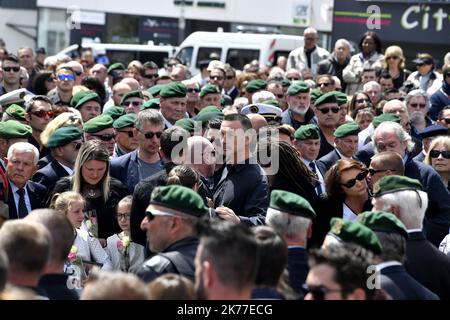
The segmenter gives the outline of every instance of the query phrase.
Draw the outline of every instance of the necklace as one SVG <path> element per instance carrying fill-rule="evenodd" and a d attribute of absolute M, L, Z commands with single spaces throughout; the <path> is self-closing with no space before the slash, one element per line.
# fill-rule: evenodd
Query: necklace
<path fill-rule="evenodd" d="M 88 192 L 88 196 L 92 198 L 95 197 L 96 193 L 95 189 L 89 189 Z"/>

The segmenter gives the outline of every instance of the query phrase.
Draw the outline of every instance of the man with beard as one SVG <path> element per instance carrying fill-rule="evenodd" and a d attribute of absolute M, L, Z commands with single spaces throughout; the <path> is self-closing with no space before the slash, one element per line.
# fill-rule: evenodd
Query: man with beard
<path fill-rule="evenodd" d="M 302 125 L 308 124 L 310 123 L 315 124 L 314 113 L 310 108 L 310 90 L 308 86 L 305 82 L 301 81 L 300 82 L 296 82 L 289 86 L 287 93 L 287 99 L 288 109 L 282 113 L 282 123 L 290 125 L 296 130 Z"/>

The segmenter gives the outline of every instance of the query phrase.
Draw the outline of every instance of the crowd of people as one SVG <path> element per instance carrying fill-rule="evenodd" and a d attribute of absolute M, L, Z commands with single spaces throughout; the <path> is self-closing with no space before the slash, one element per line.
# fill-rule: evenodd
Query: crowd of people
<path fill-rule="evenodd" d="M 0 290 L 2 299 L 87 299 L 179 299 L 431 300 L 450 299 L 450 52 L 440 61 L 425 52 L 417 52 L 416 70 L 407 70 L 404 52 L 399 46 L 383 47 L 382 40 L 372 30 L 361 37 L 357 54 L 346 39 L 337 40 L 332 53 L 318 46 L 317 31 L 309 27 L 303 32 L 305 43 L 285 57 L 279 57 L 273 66 L 262 66 L 255 60 L 238 70 L 213 58 L 201 63 L 201 72 L 193 77 L 184 62 L 173 56 L 161 67 L 151 61 L 96 63 L 91 51 L 82 52 L 79 57 L 46 56 L 45 49 L 20 48 L 16 54 L 0 48 L 0 239 Z"/>

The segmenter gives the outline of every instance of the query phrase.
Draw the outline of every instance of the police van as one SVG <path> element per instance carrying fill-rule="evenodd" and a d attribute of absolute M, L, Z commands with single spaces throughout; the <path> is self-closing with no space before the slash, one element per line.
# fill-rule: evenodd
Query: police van
<path fill-rule="evenodd" d="M 275 65 L 278 57 L 282 55 L 287 58 L 290 52 L 294 49 L 304 44 L 303 36 L 298 36 L 275 34 L 228 33 L 226 32 L 194 32 L 187 37 L 180 45 L 175 54 L 184 64 L 188 66 L 193 76 L 199 72 L 199 62 L 203 60 L 208 60 L 212 54 L 218 56 L 222 62 L 229 63 L 232 67 L 242 70 L 244 65 L 256 59 L 261 64 L 271 66 Z"/>

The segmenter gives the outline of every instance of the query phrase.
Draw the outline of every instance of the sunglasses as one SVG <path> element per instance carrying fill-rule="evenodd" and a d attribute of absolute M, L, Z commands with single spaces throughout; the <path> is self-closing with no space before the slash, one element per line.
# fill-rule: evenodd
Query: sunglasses
<path fill-rule="evenodd" d="M 75 150 L 79 150 L 83 144 L 80 142 L 78 142 L 74 144 L 74 146 Z"/>
<path fill-rule="evenodd" d="M 444 159 L 450 159 L 450 151 L 443 151 L 435 150 L 431 150 L 430 153 L 430 157 L 433 158 L 438 158 L 441 154 Z"/>
<path fill-rule="evenodd" d="M 52 111 L 47 111 L 41 110 L 39 111 L 31 112 L 31 114 L 36 116 L 40 118 L 45 118 L 45 116 L 49 116 L 47 117 L 52 118 L 54 117 L 54 112 Z"/>
<path fill-rule="evenodd" d="M 74 70 L 74 74 L 77 76 L 81 76 L 83 74 L 81 73 L 83 72 Z"/>
<path fill-rule="evenodd" d="M 226 76 L 227 81 L 228 80 L 231 80 L 235 77 L 233 76 Z"/>
<path fill-rule="evenodd" d="M 359 104 L 362 103 L 367 102 L 368 104 L 369 100 L 370 99 L 358 99 L 354 101 Z"/>
<path fill-rule="evenodd" d="M 412 102 L 409 106 L 413 108 L 419 108 L 417 107 L 421 108 L 425 108 L 427 105 L 425 104 L 413 103 Z"/>
<path fill-rule="evenodd" d="M 116 214 L 115 217 L 119 220 L 123 219 L 128 220 L 130 220 L 131 215 L 130 213 L 126 213 L 124 214 Z"/>
<path fill-rule="evenodd" d="M 365 179 L 368 174 L 369 171 L 365 170 L 366 171 L 362 171 L 354 178 L 349 180 L 345 183 L 341 183 L 341 185 L 347 188 L 351 188 L 356 185 L 356 181 L 361 181 Z"/>
<path fill-rule="evenodd" d="M 309 293 L 312 295 L 314 300 L 324 300 L 326 295 L 329 293 L 335 292 L 339 292 L 342 290 L 338 289 L 330 289 L 322 285 L 320 286 L 308 286 L 307 284 L 303 284 L 302 286 L 302 290 L 305 296 Z"/>
<path fill-rule="evenodd" d="M 392 60 L 390 59 L 395 60 L 396 60 L 400 57 L 394 56 L 389 56 L 391 57 L 387 57 L 386 60 Z"/>
<path fill-rule="evenodd" d="M 320 111 L 324 114 L 327 114 L 331 111 L 330 110 L 334 113 L 335 113 L 335 114 L 339 112 L 340 108 L 338 107 L 329 108 L 325 107 L 326 108 L 318 108 L 316 109 Z"/>
<path fill-rule="evenodd" d="M 126 133 L 127 134 L 129 138 L 133 138 L 134 134 L 133 135 L 133 131 L 116 131 L 122 133 Z"/>
<path fill-rule="evenodd" d="M 146 211 L 145 214 L 145 215 L 149 221 L 152 221 L 155 217 L 156 216 L 170 216 L 175 217 L 176 215 L 168 213 L 164 213 L 160 212 L 156 213 L 150 211 Z"/>
<path fill-rule="evenodd" d="M 152 131 L 144 133 L 140 131 L 145 137 L 147 139 L 151 139 L 156 135 L 157 138 L 159 139 L 161 136 L 163 132 L 162 131 L 156 132 L 150 132 Z"/>
<path fill-rule="evenodd" d="M 211 77 L 210 78 L 210 79 L 215 80 L 223 80 L 224 78 L 220 76 L 213 76 Z"/>
<path fill-rule="evenodd" d="M 3 67 L 3 70 L 6 72 L 11 72 L 9 71 L 18 72 L 20 71 L 20 67 Z"/>
<path fill-rule="evenodd" d="M 198 93 L 201 91 L 199 89 L 195 88 L 187 88 L 187 92 L 192 93 Z"/>
<path fill-rule="evenodd" d="M 300 78 L 294 77 L 289 77 L 291 78 L 286 78 L 290 81 L 295 81 L 300 80 Z"/>
<path fill-rule="evenodd" d="M 327 87 L 330 85 L 331 85 L 331 83 L 321 83 L 317 85 L 320 87 L 324 86 Z"/>
<path fill-rule="evenodd" d="M 172 64 L 167 64 L 167 67 L 173 67 L 177 65 L 179 63 L 170 63 Z"/>
<path fill-rule="evenodd" d="M 158 74 L 147 74 L 142 76 L 145 78 L 148 79 L 153 79 L 158 77 Z"/>
<path fill-rule="evenodd" d="M 93 136 L 98 138 L 103 141 L 109 141 L 114 139 L 115 138 L 115 134 L 108 134 L 102 135 L 90 134 Z"/>
<path fill-rule="evenodd" d="M 395 172 L 397 170 L 393 169 L 384 169 L 376 170 L 378 169 L 369 168 L 368 171 L 372 177 L 374 175 L 377 173 L 389 171 L 391 171 Z"/>
<path fill-rule="evenodd" d="M 44 80 L 47 82 L 51 82 L 55 81 L 55 78 L 53 77 L 49 77 Z"/>
<path fill-rule="evenodd" d="M 123 107 L 127 107 L 131 105 L 134 107 L 140 107 L 142 104 L 142 102 L 138 101 L 126 101 L 122 103 L 122 104 Z"/>
<path fill-rule="evenodd" d="M 74 79 L 75 79 L 73 75 L 59 75 L 57 76 L 58 80 L 63 81 L 67 80 L 68 81 L 74 81 Z"/>

